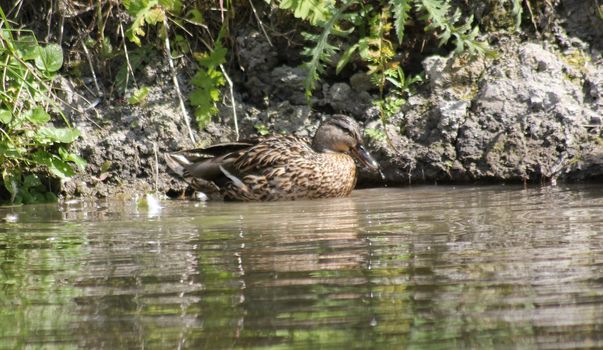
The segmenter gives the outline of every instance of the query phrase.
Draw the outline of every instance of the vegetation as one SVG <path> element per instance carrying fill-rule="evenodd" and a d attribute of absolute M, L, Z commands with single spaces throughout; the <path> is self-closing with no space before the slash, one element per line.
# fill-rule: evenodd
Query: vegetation
<path fill-rule="evenodd" d="M 468 52 L 472 54 L 482 54 L 491 52 L 486 42 L 478 40 L 479 31 L 477 26 L 473 26 L 473 16 L 463 19 L 459 9 L 452 9 L 448 0 L 383 0 L 367 3 L 360 0 L 351 0 L 340 3 L 333 0 L 316 1 L 312 0 L 283 0 L 278 3 L 281 8 L 292 11 L 295 16 L 305 20 L 320 30 L 318 34 L 304 33 L 304 38 L 312 45 L 305 49 L 304 54 L 310 59 L 304 64 L 308 72 L 305 82 L 306 95 L 309 99 L 317 83 L 329 64 L 336 65 L 336 73 L 340 73 L 352 59 L 360 60 L 367 68 L 367 72 L 378 90 L 380 98 L 375 103 L 379 109 L 382 122 L 385 124 L 392 115 L 396 113 L 404 102 L 404 95 L 408 93 L 411 85 L 422 80 L 421 75 L 407 76 L 404 71 L 396 54 L 406 38 L 405 27 L 412 22 L 423 22 L 425 31 L 433 33 L 438 40 L 437 45 L 441 46 L 453 42 L 455 52 Z M 337 63 L 333 62 L 338 52 L 337 46 L 348 47 L 338 56 Z M 371 135 L 375 138 L 384 137 L 373 131 Z"/>
<path fill-rule="evenodd" d="M 54 195 L 48 193 L 37 175 L 27 172 L 34 167 L 45 167 L 51 174 L 60 178 L 65 178 L 74 175 L 73 164 L 83 168 L 86 162 L 75 154 L 69 152 L 67 146 L 79 136 L 79 131 L 72 128 L 62 114 L 58 98 L 53 91 L 53 83 L 56 72 L 61 68 L 63 61 L 63 53 L 61 47 L 55 44 L 41 46 L 32 31 L 12 29 L 3 12 L 0 8 L 0 15 L 2 19 L 0 35 L 0 67 L 2 71 L 2 89 L 0 93 L 0 156 L 2 187 L 9 193 L 10 201 L 16 203 L 24 203 L 41 202 L 55 199 Z M 63 124 L 65 127 L 57 127 L 53 124 Z"/>
<path fill-rule="evenodd" d="M 59 71 L 75 79 L 82 75 L 93 76 L 98 96 L 120 96 L 131 105 L 143 105 L 150 89 L 137 83 L 136 74 L 150 62 L 159 58 L 170 62 L 175 88 L 182 101 L 182 111 L 186 114 L 185 102 L 192 107 L 198 127 L 203 128 L 217 113 L 226 83 L 233 87 L 225 68 L 236 59 L 236 47 L 230 33 L 238 15 L 240 23 L 247 22 L 253 13 L 265 36 L 278 35 L 297 45 L 303 39 L 306 47 L 301 49 L 307 74 L 305 85 L 308 102 L 322 77 L 350 72 L 349 65 L 367 72 L 379 97 L 375 102 L 384 124 L 399 110 L 413 84 L 422 80 L 416 69 L 409 75 L 404 68 L 419 35 L 424 45 L 441 48 L 441 52 L 451 51 L 478 54 L 490 53 L 486 42 L 479 40 L 478 25 L 471 16 L 451 7 L 450 0 L 290 0 L 241 1 L 171 0 L 66 1 L 60 6 L 54 2 L 35 4 L 20 0 L 5 9 L 9 18 L 2 11 L 0 63 L 3 69 L 0 114 L 0 160 L 3 164 L 0 188 L 0 199 L 28 203 L 53 198 L 35 174 L 46 168 L 52 176 L 64 179 L 74 175 L 76 167 L 83 168 L 86 162 L 70 151 L 68 146 L 80 135 L 62 114 L 63 103 L 58 99 L 54 80 Z M 58 44 L 40 44 L 33 30 L 27 30 L 23 18 L 47 18 L 56 12 L 68 23 L 48 22 L 46 41 L 60 43 L 64 27 L 78 34 L 70 43 L 68 55 L 80 57 L 63 66 L 63 51 Z M 185 62 L 194 65 L 194 70 L 188 78 L 188 94 L 182 95 L 173 60 L 185 56 Z M 289 18 L 290 15 L 299 19 L 294 30 L 282 34 L 273 22 L 267 33 L 261 18 Z M 507 0 L 508 5 L 519 29 L 524 11 L 521 0 Z M 371 130 L 371 137 L 384 138 L 377 130 Z M 17 30 L 10 26 L 19 22 Z"/>

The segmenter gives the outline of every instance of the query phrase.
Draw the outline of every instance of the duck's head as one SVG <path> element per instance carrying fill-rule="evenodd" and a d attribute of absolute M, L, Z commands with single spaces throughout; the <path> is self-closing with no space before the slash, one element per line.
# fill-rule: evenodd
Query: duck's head
<path fill-rule="evenodd" d="M 321 123 L 313 139 L 312 148 L 318 152 L 334 152 L 350 154 L 359 160 L 364 165 L 373 169 L 378 169 L 378 164 L 364 147 L 358 123 L 353 118 L 343 115 L 334 115 Z"/>

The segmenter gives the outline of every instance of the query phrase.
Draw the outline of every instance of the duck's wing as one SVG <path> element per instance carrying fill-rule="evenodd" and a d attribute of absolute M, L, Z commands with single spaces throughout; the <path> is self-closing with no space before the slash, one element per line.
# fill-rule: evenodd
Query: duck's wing
<path fill-rule="evenodd" d="M 251 147 L 262 141 L 262 138 L 256 138 L 252 139 L 246 140 L 241 141 L 217 144 L 204 148 L 199 148 L 183 150 L 176 153 L 188 154 L 186 155 L 190 156 L 196 156 L 200 158 L 217 157 L 223 156 L 231 153 L 241 151 Z"/>
<path fill-rule="evenodd" d="M 165 153 L 164 156 L 166 163 L 171 170 L 178 175 L 185 178 L 198 178 L 212 181 L 217 177 L 222 175 L 220 166 L 230 167 L 230 164 L 243 152 L 261 141 L 261 139 L 250 139 L 250 140 L 228 143 L 217 144 L 204 148 L 189 149 L 170 153 Z"/>
<path fill-rule="evenodd" d="M 314 153 L 306 141 L 307 140 L 294 136 L 288 135 L 286 136 L 276 136 L 268 137 L 259 142 L 255 145 L 241 152 L 236 158 L 233 163 L 233 171 L 239 174 L 255 174 L 262 173 L 264 170 L 287 164 L 294 160 L 304 159 L 310 156 Z"/>

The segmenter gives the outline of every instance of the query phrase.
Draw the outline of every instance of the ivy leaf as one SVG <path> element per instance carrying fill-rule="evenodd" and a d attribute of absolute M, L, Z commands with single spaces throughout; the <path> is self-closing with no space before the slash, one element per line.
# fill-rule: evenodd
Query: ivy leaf
<path fill-rule="evenodd" d="M 8 124 L 11 122 L 12 118 L 12 113 L 8 110 L 4 109 L 0 109 L 0 123 L 7 124 Z"/>
<path fill-rule="evenodd" d="M 44 70 L 48 72 L 54 72 L 58 71 L 61 67 L 63 63 L 63 52 L 60 46 L 56 44 L 50 44 L 45 47 L 38 47 L 38 54 L 35 59 L 35 63 L 37 68 Z"/>
<path fill-rule="evenodd" d="M 26 118 L 31 122 L 36 125 L 41 125 L 45 124 L 50 120 L 50 116 L 43 108 L 39 107 L 34 109 L 31 112 L 26 115 Z"/>
<path fill-rule="evenodd" d="M 60 128 L 46 127 L 42 127 L 37 131 L 36 135 L 40 141 L 49 141 L 52 143 L 70 143 L 76 140 L 80 135 L 80 131 L 76 129 L 70 128 Z"/>

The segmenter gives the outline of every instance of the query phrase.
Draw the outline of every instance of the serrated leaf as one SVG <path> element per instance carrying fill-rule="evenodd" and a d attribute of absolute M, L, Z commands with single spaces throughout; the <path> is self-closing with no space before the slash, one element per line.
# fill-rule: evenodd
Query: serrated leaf
<path fill-rule="evenodd" d="M 123 4 L 126 9 L 131 16 L 138 16 L 142 12 L 158 4 L 158 0 L 123 0 Z"/>
<path fill-rule="evenodd" d="M 359 44 L 357 43 L 349 47 L 344 51 L 339 60 L 336 67 L 336 74 L 339 74 L 341 71 L 350 60 L 354 52 L 359 49 Z"/>
<path fill-rule="evenodd" d="M 48 72 L 55 72 L 59 70 L 62 66 L 63 62 L 63 52 L 60 46 L 56 44 L 50 44 L 45 47 L 38 47 L 38 55 L 35 59 L 35 63 L 37 68 L 44 70 Z"/>
<path fill-rule="evenodd" d="M 394 16 L 394 25 L 397 38 L 399 43 L 402 43 L 404 36 L 404 28 L 408 20 L 411 8 L 410 3 L 411 0 L 390 0 L 390 4 L 393 6 Z"/>
<path fill-rule="evenodd" d="M 182 4 L 181 0 L 159 0 L 159 4 L 168 11 L 176 15 L 179 15 L 182 11 Z"/>
<path fill-rule="evenodd" d="M 227 49 L 221 46 L 221 45 L 218 41 L 215 46 L 214 50 L 207 54 L 202 55 L 198 60 L 199 64 L 204 66 L 207 68 L 212 68 L 217 67 L 221 64 L 225 63 L 225 59 L 227 51 Z"/>
<path fill-rule="evenodd" d="M 140 104 L 144 102 L 145 102 L 147 96 L 149 92 L 149 88 L 146 86 L 142 86 L 142 87 L 133 92 L 131 96 L 128 99 L 128 103 L 132 105 Z"/>
<path fill-rule="evenodd" d="M 152 25 L 158 24 L 163 22 L 165 18 L 165 14 L 162 8 L 153 8 L 144 14 L 144 17 L 147 24 Z"/>

